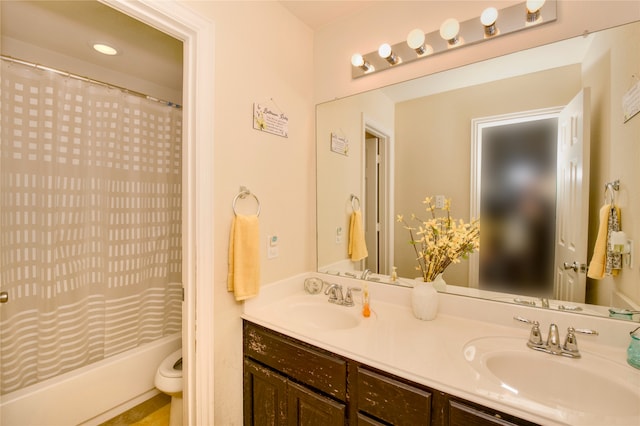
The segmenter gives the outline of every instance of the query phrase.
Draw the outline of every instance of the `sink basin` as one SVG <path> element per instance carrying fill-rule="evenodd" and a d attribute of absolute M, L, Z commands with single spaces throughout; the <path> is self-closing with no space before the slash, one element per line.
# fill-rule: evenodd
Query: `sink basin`
<path fill-rule="evenodd" d="M 357 327 L 365 320 L 368 322 L 376 316 L 373 312 L 370 318 L 362 317 L 362 308 L 360 305 L 352 306 L 342 306 L 327 302 L 328 297 L 323 294 L 315 295 L 306 294 L 302 295 L 289 296 L 266 308 L 291 327 L 303 328 L 307 330 L 327 331 L 336 330 L 345 330 Z"/>
<path fill-rule="evenodd" d="M 347 307 L 329 303 L 324 297 L 320 298 L 313 296 L 303 296 L 303 297 L 289 301 L 282 306 L 281 314 L 292 323 L 319 330 L 337 330 L 353 328 L 361 324 L 363 318 L 358 307 Z"/>
<path fill-rule="evenodd" d="M 572 359 L 539 352 L 529 349 L 521 338 L 501 337 L 487 337 L 470 341 L 464 348 L 464 356 L 481 377 L 500 387 L 505 400 L 517 395 L 525 400 L 533 401 L 545 407 L 560 410 L 565 417 L 569 413 L 575 413 L 581 420 L 583 415 L 590 415 L 609 424 L 624 424 L 631 419 L 635 425 L 640 418 L 640 373 L 627 365 L 621 364 L 588 352 L 582 351 L 582 359 Z"/>

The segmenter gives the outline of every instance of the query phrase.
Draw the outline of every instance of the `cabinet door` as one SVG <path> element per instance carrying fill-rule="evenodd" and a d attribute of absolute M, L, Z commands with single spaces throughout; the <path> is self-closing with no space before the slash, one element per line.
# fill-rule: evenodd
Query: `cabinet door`
<path fill-rule="evenodd" d="M 345 405 L 328 398 L 315 393 L 306 388 L 292 382 L 288 382 L 287 390 L 288 394 L 288 424 L 291 426 L 330 426 L 345 425 Z"/>
<path fill-rule="evenodd" d="M 245 426 L 282 426 L 286 425 L 286 409 L 287 401 L 286 397 L 287 389 L 287 380 L 282 376 L 249 360 L 244 360 L 244 398 L 243 405 Z"/>

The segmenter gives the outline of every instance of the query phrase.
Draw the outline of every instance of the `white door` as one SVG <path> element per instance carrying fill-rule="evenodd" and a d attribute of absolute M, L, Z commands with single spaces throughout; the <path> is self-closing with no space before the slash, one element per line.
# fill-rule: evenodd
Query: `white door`
<path fill-rule="evenodd" d="M 590 128 L 590 88 L 584 88 L 560 113 L 558 124 L 558 155 L 556 236 L 554 294 L 555 299 L 577 302 L 585 302 L 587 250 L 587 239 L 583 237 L 588 233 L 588 211 Z"/>

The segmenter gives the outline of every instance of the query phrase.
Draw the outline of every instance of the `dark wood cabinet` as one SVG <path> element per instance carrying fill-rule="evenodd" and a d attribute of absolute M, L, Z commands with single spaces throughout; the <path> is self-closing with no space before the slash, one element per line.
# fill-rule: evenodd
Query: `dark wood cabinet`
<path fill-rule="evenodd" d="M 424 390 L 370 370 L 362 366 L 357 367 L 357 404 L 358 412 L 386 423 L 401 426 L 430 426 L 432 400 L 431 393 Z"/>
<path fill-rule="evenodd" d="M 269 425 L 273 426 L 278 425 L 285 426 L 287 418 L 287 379 L 283 376 L 269 369 L 249 360 L 245 359 L 244 362 L 244 423 L 247 425 L 265 426 Z"/>
<path fill-rule="evenodd" d="M 447 394 L 387 373 L 294 339 L 244 320 L 243 332 L 244 372 L 244 425 L 295 425 L 314 426 L 355 425 L 378 426 L 385 425 L 432 426 L 506 426 L 510 425 L 531 426 L 535 424 Z"/>
<path fill-rule="evenodd" d="M 472 407 L 466 404 L 454 401 L 449 401 L 449 426 L 503 426 L 526 425 L 532 425 L 532 423 L 509 416 L 504 415 L 484 408 L 482 409 Z"/>
<path fill-rule="evenodd" d="M 293 382 L 288 382 L 288 424 L 292 426 L 316 426 L 339 425 L 345 424 L 346 416 L 346 405 L 323 396 Z"/>

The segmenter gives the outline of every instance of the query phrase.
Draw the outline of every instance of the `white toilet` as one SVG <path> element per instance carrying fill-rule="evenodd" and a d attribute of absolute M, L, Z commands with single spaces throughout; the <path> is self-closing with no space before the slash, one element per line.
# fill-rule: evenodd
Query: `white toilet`
<path fill-rule="evenodd" d="M 155 385 L 157 389 L 171 396 L 170 415 L 170 426 L 182 426 L 182 393 L 183 389 L 182 372 L 182 355 L 181 348 L 168 356 L 164 359 L 158 368 L 155 377 Z"/>

